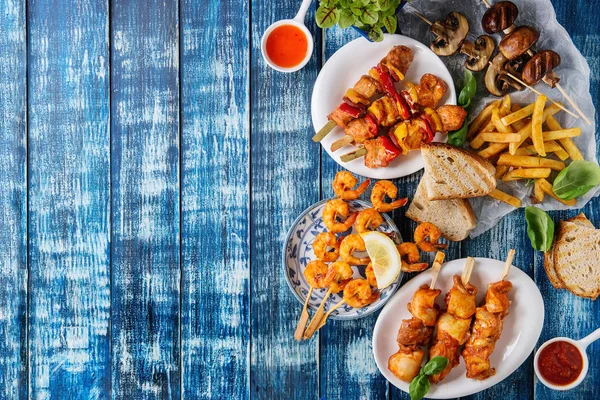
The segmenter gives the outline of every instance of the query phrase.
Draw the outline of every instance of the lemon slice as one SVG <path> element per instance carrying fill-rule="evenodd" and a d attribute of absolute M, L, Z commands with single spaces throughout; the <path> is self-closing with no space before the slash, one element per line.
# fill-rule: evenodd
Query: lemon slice
<path fill-rule="evenodd" d="M 393 241 L 387 236 L 380 232 L 372 231 L 361 234 L 366 246 L 366 250 L 371 260 L 375 276 L 378 284 L 378 288 L 382 289 L 392 284 L 397 278 L 401 271 L 401 257 Z"/>

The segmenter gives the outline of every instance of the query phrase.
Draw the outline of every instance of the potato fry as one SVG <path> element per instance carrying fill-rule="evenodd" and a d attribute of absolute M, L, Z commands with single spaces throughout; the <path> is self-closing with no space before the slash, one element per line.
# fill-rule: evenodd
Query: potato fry
<path fill-rule="evenodd" d="M 542 132 L 543 140 L 546 141 L 561 139 L 575 137 L 579 136 L 581 133 L 581 128 L 570 128 L 568 129 L 554 130 L 550 131 Z"/>
<path fill-rule="evenodd" d="M 481 132 L 478 136 L 482 140 L 486 142 L 501 143 L 512 143 L 520 141 L 520 135 L 517 133 L 513 133 L 491 132 Z"/>
<path fill-rule="evenodd" d="M 526 140 L 531 136 L 531 129 L 533 120 L 524 127 L 517 132 L 521 135 L 521 139 L 520 143 L 512 143 L 509 147 L 509 152 L 514 155 L 516 151 L 522 144 Z M 553 104 L 544 109 L 542 120 L 545 121 L 548 117 L 553 115 L 560 111 L 560 108 L 554 104 Z"/>
<path fill-rule="evenodd" d="M 506 94 L 503 98 L 500 106 L 499 107 L 499 111 L 502 116 L 504 116 L 510 113 L 511 107 L 511 99 L 509 94 Z"/>
<path fill-rule="evenodd" d="M 530 122 L 530 118 L 524 118 L 524 119 L 516 121 L 511 124 L 511 128 L 513 128 L 513 130 L 517 132 L 522 129 Z M 521 107 L 517 104 L 513 104 L 510 111 L 515 112 L 521 110 Z"/>
<path fill-rule="evenodd" d="M 554 194 L 552 186 L 547 180 L 542 178 L 537 181 L 538 185 L 539 185 L 541 190 L 552 197 L 556 200 L 564 204 L 569 206 L 573 206 L 575 205 L 577 201 L 576 199 L 568 200 L 563 200 L 559 198 Z"/>
<path fill-rule="evenodd" d="M 508 204 L 518 209 L 521 205 L 521 201 L 517 198 L 510 195 L 497 189 L 494 189 L 493 191 L 489 193 L 489 196 L 497 200 L 499 200 Z"/>
<path fill-rule="evenodd" d="M 505 182 L 524 179 L 549 178 L 552 169 L 548 168 L 517 168 L 505 174 L 502 180 Z"/>
<path fill-rule="evenodd" d="M 507 148 L 510 144 L 498 143 L 492 143 L 486 148 L 478 152 L 478 155 L 485 158 L 489 158 L 493 157 L 497 155 Z"/>
<path fill-rule="evenodd" d="M 559 141 L 569 155 L 572 160 L 582 160 L 584 159 L 581 153 L 577 147 L 574 143 L 570 138 L 565 138 L 563 139 L 559 139 Z M 546 123 L 547 127 L 551 130 L 561 130 L 562 128 L 558 122 L 554 117 L 551 116 L 547 118 Z"/>
<path fill-rule="evenodd" d="M 532 199 L 532 203 L 537 204 L 543 202 L 545 195 L 544 197 L 544 192 L 541 187 L 539 181 L 540 183 L 540 180 L 536 180 L 534 184 L 533 194 Z"/>
<path fill-rule="evenodd" d="M 500 120 L 504 125 L 509 126 L 530 116 L 533 112 L 534 107 L 535 103 L 530 104 L 513 112 L 507 115 Z"/>
<path fill-rule="evenodd" d="M 502 166 L 497 166 L 496 169 L 495 178 L 497 179 L 501 179 L 510 168 L 509 166 L 501 165 Z"/>
<path fill-rule="evenodd" d="M 532 168 L 550 168 L 554 170 L 560 171 L 566 167 L 564 163 L 560 161 L 544 158 L 533 156 L 520 156 L 503 153 L 498 160 L 497 165 L 506 165 L 515 167 Z"/>
<path fill-rule="evenodd" d="M 545 142 L 545 147 L 547 143 L 548 144 L 554 147 L 556 149 L 552 151 L 561 161 L 565 161 L 569 158 L 569 154 L 564 150 L 562 146 L 555 141 L 547 141 L 549 142 Z"/>
<path fill-rule="evenodd" d="M 524 147 L 520 147 L 515 154 L 516 155 L 537 155 L 537 151 L 533 145 L 532 145 Z M 550 142 L 544 142 L 544 146 L 545 150 L 547 153 L 551 153 L 559 151 L 564 151 L 557 143 L 553 141 L 548 141 Z"/>
<path fill-rule="evenodd" d="M 492 110 L 497 108 L 501 105 L 501 100 L 495 100 L 487 105 L 476 117 L 469 125 L 468 134 L 468 138 L 472 137 L 477 133 L 481 131 L 481 128 L 485 126 L 489 122 L 491 115 Z"/>
<path fill-rule="evenodd" d="M 505 133 L 512 133 L 514 132 L 512 128 L 503 124 L 500 119 L 499 112 L 499 111 L 495 109 L 493 110 L 492 111 L 491 122 L 493 123 L 495 128 L 500 132 Z"/>
<path fill-rule="evenodd" d="M 544 149 L 544 137 L 542 134 L 543 113 L 545 105 L 547 98 L 543 95 L 539 95 L 536 99 L 534 105 L 534 109 L 532 115 L 532 130 L 531 134 L 532 140 L 538 154 L 542 156 L 546 156 L 546 153 Z"/>

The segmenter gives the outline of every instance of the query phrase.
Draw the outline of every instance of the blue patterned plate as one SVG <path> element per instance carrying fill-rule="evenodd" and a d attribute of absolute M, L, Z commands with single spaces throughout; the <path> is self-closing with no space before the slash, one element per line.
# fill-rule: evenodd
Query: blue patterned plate
<path fill-rule="evenodd" d="M 327 231 L 322 219 L 323 210 L 328 199 L 314 204 L 302 213 L 296 220 L 288 232 L 284 245 L 282 258 L 288 284 L 298 300 L 303 304 L 310 288 L 304 277 L 303 272 L 308 262 L 317 259 L 313 251 L 312 244 L 315 238 L 319 233 Z M 380 298 L 375 302 L 358 310 L 345 304 L 331 314 L 330 319 L 349 320 L 361 318 L 374 312 L 381 308 L 396 291 L 402 276 L 402 272 L 394 283 L 381 291 Z M 377 230 L 386 233 L 395 234 L 399 241 L 402 241 L 400 233 L 391 218 L 383 213 L 385 221 Z M 326 293 L 326 289 L 314 289 L 309 302 L 309 306 L 313 311 L 317 309 Z M 348 201 L 351 210 L 356 211 L 372 208 L 372 204 L 361 200 Z M 342 299 L 342 291 L 338 294 L 331 294 L 326 304 L 325 310 L 330 308 Z M 364 277 L 365 266 L 353 266 L 355 278 Z M 356 233 L 354 228 L 338 235 L 338 237 L 347 235 L 351 233 Z M 356 253 L 358 257 L 363 257 L 367 254 Z"/>

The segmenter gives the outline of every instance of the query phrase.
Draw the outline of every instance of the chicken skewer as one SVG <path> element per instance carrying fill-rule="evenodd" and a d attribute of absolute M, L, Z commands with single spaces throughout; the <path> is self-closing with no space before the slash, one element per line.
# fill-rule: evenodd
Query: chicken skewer
<path fill-rule="evenodd" d="M 356 83 L 353 88 L 348 89 L 344 97 L 344 102 L 328 115 L 328 123 L 319 130 L 312 140 L 319 143 L 336 125 L 345 128 L 351 121 L 364 115 L 366 109 L 371 103 L 372 99 L 383 94 L 385 89 L 382 73 L 384 70 L 392 85 L 403 79 L 413 59 L 412 50 L 405 46 L 395 46 L 388 53 L 378 64 L 369 71 L 368 75 L 363 75 Z"/>
<path fill-rule="evenodd" d="M 516 81 L 528 88 L 536 84 L 541 80 L 551 88 L 556 87 L 588 125 L 591 125 L 591 121 L 582 111 L 576 103 L 566 92 L 559 83 L 559 78 L 553 71 L 560 63 L 560 56 L 555 52 L 551 50 L 543 50 L 536 54 L 528 47 L 525 52 L 532 58 L 523 66 L 522 77 L 524 82 Z M 514 20 L 518 14 L 518 7 L 509 1 L 504 1 L 491 5 L 488 0 L 482 0 L 488 9 L 483 18 L 482 24 L 485 30 L 491 32 L 496 33 L 503 32 L 507 34 L 500 43 L 500 49 L 503 54 L 503 42 L 512 40 L 518 42 L 520 37 L 518 33 L 512 33 L 515 29 Z M 511 44 L 508 46 L 513 50 L 519 47 Z M 511 34 L 516 37 L 511 39 Z M 520 29 L 524 29 L 527 27 L 521 27 Z M 508 28 L 504 25 L 510 25 Z"/>
<path fill-rule="evenodd" d="M 408 310 L 412 314 L 412 318 L 403 320 L 398 332 L 397 339 L 399 350 L 391 356 L 388 361 L 388 368 L 395 376 L 404 381 L 411 382 L 419 372 L 424 355 L 424 351 L 422 347 L 429 343 L 439 312 L 439 308 L 435 303 L 436 299 L 441 293 L 441 289 L 434 289 L 445 255 L 441 252 L 437 252 L 432 269 L 432 279 L 430 285 L 423 285 L 415 292 L 411 301 L 407 306 Z"/>
<path fill-rule="evenodd" d="M 495 374 L 495 369 L 491 367 L 490 361 L 490 357 L 494 350 L 496 342 L 500 337 L 503 327 L 503 320 L 508 314 L 508 309 L 510 305 L 510 301 L 507 296 L 508 292 L 512 289 L 512 284 L 505 279 L 510 269 L 514 257 L 515 249 L 510 250 L 500 281 L 489 284 L 487 291 L 484 305 L 476 309 L 475 320 L 472 327 L 471 334 L 462 353 L 466 366 L 466 377 L 481 380 L 489 378 Z"/>
<path fill-rule="evenodd" d="M 461 278 L 457 275 L 453 276 L 454 283 L 453 287 L 447 294 L 445 299 L 447 308 L 439 317 L 437 321 L 437 333 L 429 352 L 431 358 L 438 356 L 446 357 L 449 361 L 446 367 L 441 372 L 430 377 L 431 383 L 438 383 L 442 380 L 449 374 L 451 370 L 459 364 L 460 352 L 460 348 L 468 339 L 472 317 L 475 313 L 476 307 L 476 298 L 477 288 L 469 283 L 470 277 L 475 261 L 472 257 L 468 257 Z"/>

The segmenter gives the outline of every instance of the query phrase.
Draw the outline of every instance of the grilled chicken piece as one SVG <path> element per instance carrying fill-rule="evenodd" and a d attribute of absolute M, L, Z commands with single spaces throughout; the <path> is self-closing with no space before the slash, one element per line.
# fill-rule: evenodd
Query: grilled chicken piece
<path fill-rule="evenodd" d="M 355 119 L 354 117 L 347 113 L 341 110 L 339 106 L 338 105 L 328 116 L 328 120 L 332 120 L 339 126 L 343 128 L 346 128 L 348 123 Z"/>
<path fill-rule="evenodd" d="M 398 69 L 404 76 L 413 60 L 413 54 L 411 49 L 403 45 L 399 45 L 390 50 L 386 56 L 380 63 L 385 64 L 390 63 L 393 67 Z"/>
<path fill-rule="evenodd" d="M 369 128 L 369 123 L 363 118 L 358 118 L 349 122 L 345 130 L 346 135 L 351 135 L 354 139 L 354 143 L 361 144 L 370 139 L 374 138 L 376 135 L 372 134 Z"/>
<path fill-rule="evenodd" d="M 443 132 L 454 131 L 460 129 L 463 125 L 465 119 L 467 115 L 467 113 L 463 107 L 455 105 L 443 105 L 436 110 L 442 122 Z"/>
<path fill-rule="evenodd" d="M 402 346 L 401 344 L 399 351 L 391 356 L 388 361 L 388 369 L 398 378 L 406 382 L 411 382 L 417 375 L 419 373 L 424 353 L 423 350 L 413 346 Z"/>
<path fill-rule="evenodd" d="M 378 122 L 380 126 L 387 127 L 392 125 L 397 122 L 400 116 L 395 103 L 389 96 L 385 96 L 372 103 L 370 107 L 368 108 L 368 112 L 373 115 Z"/>
<path fill-rule="evenodd" d="M 428 107 L 435 108 L 442 97 L 443 97 L 447 90 L 447 84 L 443 80 L 432 74 L 425 74 L 421 77 L 419 85 L 416 86 L 417 94 L 419 100 L 419 104 L 424 107 Z"/>
<path fill-rule="evenodd" d="M 407 121 L 408 127 L 408 134 L 405 140 L 404 139 L 404 144 L 411 150 L 419 150 L 426 136 L 425 129 L 425 122 L 421 119 L 417 118 Z"/>
<path fill-rule="evenodd" d="M 426 327 L 421 320 L 415 317 L 403 320 L 399 329 L 397 336 L 397 341 L 399 345 L 427 345 L 431 338 L 433 331 L 433 327 Z"/>
<path fill-rule="evenodd" d="M 487 310 L 492 313 L 503 313 L 507 311 L 510 305 L 510 302 L 506 294 L 512 289 L 512 285 L 510 281 L 503 281 L 505 280 L 493 283 L 488 286 L 488 290 L 486 294 L 486 302 L 485 306 Z"/>
<path fill-rule="evenodd" d="M 381 84 L 371 77 L 367 75 L 362 75 L 360 79 L 358 80 L 354 86 L 354 91 L 364 98 L 369 99 L 383 91 Z"/>
<path fill-rule="evenodd" d="M 438 356 L 446 357 L 448 361 L 446 368 L 439 373 L 431 376 L 430 379 L 432 383 L 438 383 L 445 378 L 450 371 L 459 364 L 460 358 L 460 344 L 454 337 L 443 331 L 437 334 L 436 340 L 430 348 L 429 354 L 431 358 Z"/>
<path fill-rule="evenodd" d="M 439 313 L 439 307 L 435 303 L 437 296 L 441 293 L 441 289 L 430 289 L 428 285 L 422 285 L 415 293 L 411 302 L 407 306 L 410 313 L 415 317 L 419 318 L 425 326 L 434 326 Z"/>
<path fill-rule="evenodd" d="M 458 318 L 469 319 L 474 315 L 476 308 L 476 301 L 475 297 L 477 293 L 477 288 L 469 283 L 463 285 L 460 276 L 454 274 L 453 279 L 454 284 L 450 291 L 446 294 L 447 313 L 448 313 Z"/>
<path fill-rule="evenodd" d="M 463 318 L 456 318 L 447 312 L 443 312 L 440 316 L 437 323 L 438 332 L 436 338 L 439 339 L 441 333 L 445 333 L 455 339 L 460 345 L 464 344 L 467 340 L 469 336 L 470 329 L 471 323 L 471 318 L 461 319 Z"/>
<path fill-rule="evenodd" d="M 364 145 L 367 150 L 367 154 L 365 156 L 365 165 L 369 168 L 374 168 L 385 167 L 389 165 L 389 158 L 385 148 L 380 138 L 375 139 L 364 141 Z"/>

